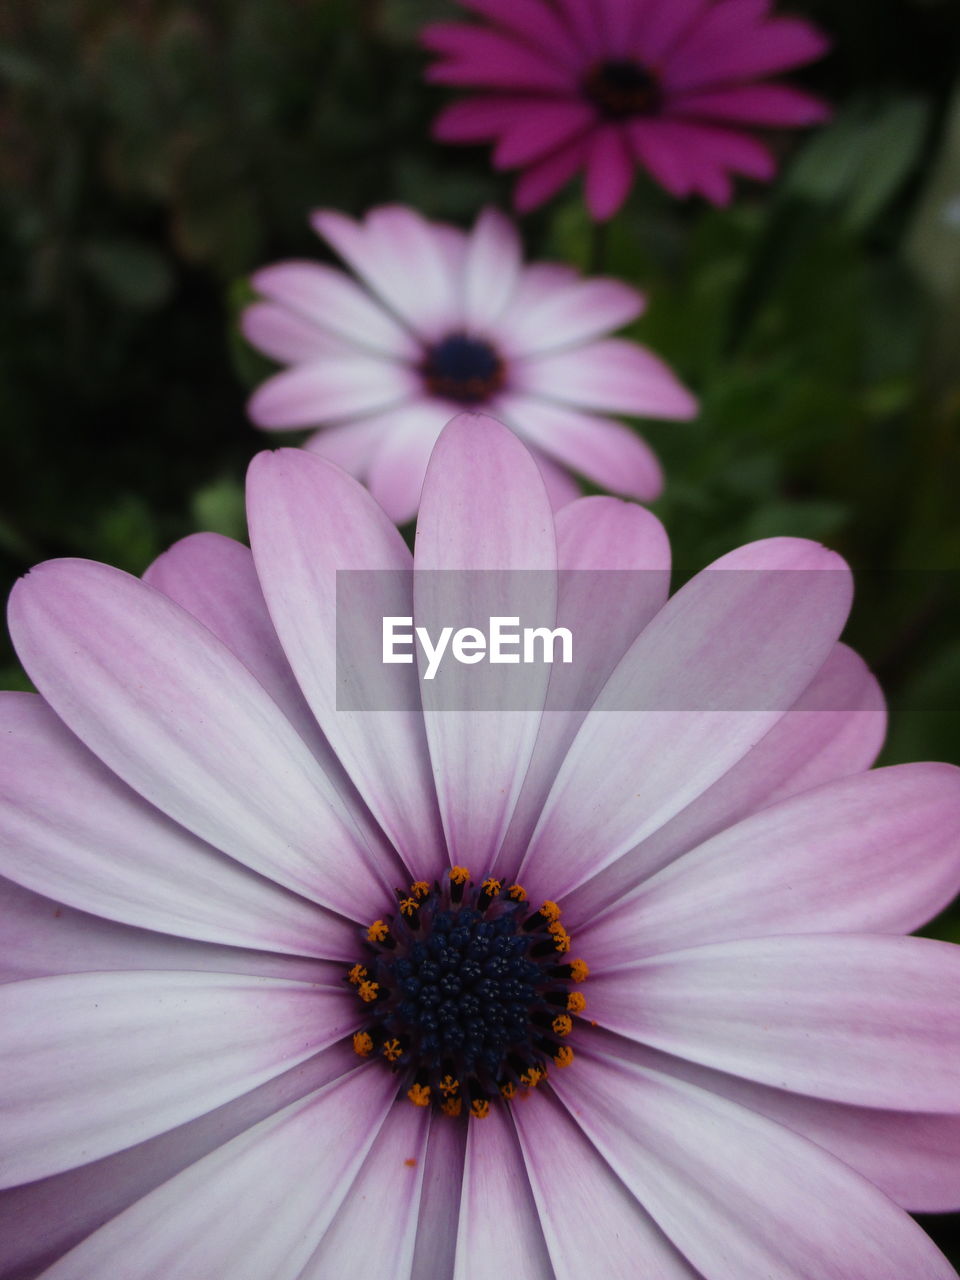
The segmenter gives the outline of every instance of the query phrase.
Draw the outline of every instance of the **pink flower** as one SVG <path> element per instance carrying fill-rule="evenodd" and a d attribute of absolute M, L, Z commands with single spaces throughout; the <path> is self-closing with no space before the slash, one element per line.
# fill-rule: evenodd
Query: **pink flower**
<path fill-rule="evenodd" d="M 252 281 L 265 300 L 246 309 L 242 329 L 253 346 L 293 367 L 269 379 L 253 396 L 248 409 L 255 424 L 268 429 L 323 426 L 306 445 L 361 478 L 395 521 L 404 523 L 415 515 L 427 462 L 442 427 L 464 407 L 492 412 L 532 446 L 556 507 L 579 494 L 566 469 L 581 473 L 601 487 L 647 502 L 659 496 L 663 477 L 654 453 L 633 431 L 607 416 L 614 413 L 683 420 L 696 414 L 696 402 L 659 358 L 635 342 L 607 336 L 635 319 L 644 309 L 644 296 L 615 279 L 583 279 L 569 266 L 551 263 L 524 266 L 516 228 L 494 209 L 483 212 L 471 234 L 426 220 L 410 208 L 391 206 L 372 210 L 361 224 L 329 210 L 314 214 L 312 224 L 360 278 L 361 284 L 326 264 L 285 262 L 259 271 Z"/>
<path fill-rule="evenodd" d="M 837 641 L 851 600 L 850 574 L 835 555 L 804 540 L 774 539 L 735 550 L 668 600 L 669 545 L 651 513 L 608 497 L 580 499 L 553 516 L 535 461 L 513 435 L 491 420 L 462 416 L 441 435 L 424 485 L 415 562 L 418 570 L 533 569 L 557 592 L 556 614 L 586 648 L 580 713 L 545 702 L 552 679 L 532 675 L 533 711 L 441 710 L 408 666 L 426 709 L 352 713 L 336 709 L 344 688 L 379 692 L 386 668 L 358 645 L 336 656 L 335 582 L 340 568 L 394 570 L 396 612 L 429 618 L 405 543 L 369 493 L 330 462 L 297 450 L 260 455 L 251 466 L 248 503 L 253 550 L 211 534 L 189 537 L 160 558 L 141 581 L 92 561 L 50 561 L 17 584 L 9 609 L 13 637 L 40 695 L 4 693 L 0 788 L 2 1111 L 0 1274 L 68 1280 L 264 1280 L 324 1277 L 581 1277 L 939 1279 L 955 1273 L 905 1211 L 960 1204 L 960 953 L 948 944 L 902 936 L 940 909 L 958 888 L 959 771 L 932 763 L 869 771 L 884 733 L 883 699 L 861 660 Z M 619 570 L 645 570 L 623 591 Z"/>
<path fill-rule="evenodd" d="M 638 163 L 676 198 L 698 193 L 716 204 L 726 204 L 732 196 L 731 173 L 768 181 L 776 169 L 772 153 L 743 128 L 804 127 L 826 119 L 828 110 L 821 100 L 767 78 L 820 58 L 829 46 L 823 34 L 804 19 L 771 16 L 769 0 L 459 0 L 491 24 L 437 23 L 425 27 L 422 40 L 440 58 L 427 73 L 432 82 L 483 91 L 442 111 L 434 132 L 441 141 L 460 143 L 493 142 L 495 167 L 524 170 L 516 189 L 516 207 L 524 212 L 543 204 L 579 172 L 585 173 L 585 196 L 591 215 L 600 221 L 613 216 L 627 198 Z"/>

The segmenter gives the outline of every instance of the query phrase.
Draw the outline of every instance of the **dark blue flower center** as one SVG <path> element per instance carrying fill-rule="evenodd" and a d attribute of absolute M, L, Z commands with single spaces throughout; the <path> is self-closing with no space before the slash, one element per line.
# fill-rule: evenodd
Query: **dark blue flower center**
<path fill-rule="evenodd" d="M 421 373 L 430 394 L 465 404 L 476 404 L 488 401 L 505 383 L 505 368 L 502 359 L 490 343 L 463 333 L 455 333 L 449 335 L 428 349 L 421 365 Z"/>
<path fill-rule="evenodd" d="M 583 82 L 583 92 L 606 119 L 617 120 L 658 114 L 662 105 L 662 91 L 657 75 L 640 64 L 631 60 L 610 60 L 592 64 Z"/>
<path fill-rule="evenodd" d="M 399 915 L 375 922 L 366 933 L 367 958 L 352 968 L 348 976 L 365 1010 L 366 1026 L 354 1036 L 354 1048 L 360 1056 L 380 1055 L 400 1077 L 400 1088 L 415 1105 L 433 1106 L 450 1115 L 461 1115 L 464 1101 L 472 1115 L 482 1118 L 497 1095 L 508 1101 L 521 1089 L 533 1088 L 547 1075 L 548 1063 L 565 1068 L 574 1058 L 565 1041 L 586 1001 L 571 985 L 588 976 L 584 962 L 565 960 L 571 940 L 559 920 L 560 908 L 549 902 L 532 912 L 520 885 L 503 886 L 492 877 L 475 887 L 464 868 L 453 868 L 442 885 L 417 882 L 406 895 L 399 890 Z"/>

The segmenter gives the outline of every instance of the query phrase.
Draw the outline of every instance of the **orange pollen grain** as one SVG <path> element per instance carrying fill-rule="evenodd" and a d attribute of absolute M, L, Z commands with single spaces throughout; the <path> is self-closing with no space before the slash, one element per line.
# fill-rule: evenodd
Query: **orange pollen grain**
<path fill-rule="evenodd" d="M 574 1057 L 574 1052 L 569 1046 L 565 1045 L 559 1048 L 557 1053 L 553 1059 L 554 1063 L 560 1068 L 565 1068 L 573 1063 Z"/>
<path fill-rule="evenodd" d="M 553 1019 L 552 1028 L 555 1034 L 561 1037 L 568 1035 L 571 1031 L 573 1027 L 572 1019 L 567 1014 L 561 1014 Z"/>
<path fill-rule="evenodd" d="M 575 982 L 584 982 L 589 976 L 590 971 L 588 965 L 582 959 L 576 959 L 570 962 L 572 980 Z"/>
<path fill-rule="evenodd" d="M 452 883 L 460 885 L 467 883 L 471 877 L 468 869 L 461 866 L 455 866 L 450 869 L 449 878 Z"/>
<path fill-rule="evenodd" d="M 471 1114 L 478 1119 L 482 1119 L 488 1116 L 490 1109 L 489 1101 L 485 1099 L 475 1099 L 471 1105 Z"/>
<path fill-rule="evenodd" d="M 372 942 L 381 942 L 389 935 L 389 928 L 385 921 L 381 920 L 376 920 L 369 928 L 367 932 L 367 939 Z"/>
<path fill-rule="evenodd" d="M 423 1086 L 415 1083 L 407 1092 L 407 1097 L 412 1104 L 419 1107 L 427 1107 L 430 1102 L 431 1091 L 429 1086 Z"/>
<path fill-rule="evenodd" d="M 368 971 L 364 966 L 358 963 L 351 968 L 348 974 L 348 979 L 352 984 L 357 985 L 363 981 L 363 979 L 367 977 Z"/>
<path fill-rule="evenodd" d="M 393 1062 L 399 1059 L 402 1054 L 402 1048 L 398 1039 L 391 1039 L 384 1044 L 382 1051 L 383 1055 L 388 1061 Z"/>
<path fill-rule="evenodd" d="M 507 892 L 509 897 L 513 900 L 518 902 L 526 900 L 527 896 L 526 890 L 520 884 L 514 884 L 509 886 Z"/>
<path fill-rule="evenodd" d="M 370 1035 L 365 1032 L 356 1032 L 353 1036 L 353 1049 L 358 1056 L 364 1057 L 369 1056 L 373 1048 L 373 1041 Z"/>
<path fill-rule="evenodd" d="M 358 988 L 358 993 L 361 999 L 366 1003 L 371 1003 L 377 999 L 379 988 L 379 983 L 368 981 L 363 981 Z"/>
<path fill-rule="evenodd" d="M 585 1010 L 587 1002 L 585 997 L 582 992 L 575 992 L 569 994 L 567 1002 L 567 1010 L 573 1014 L 581 1013 Z"/>

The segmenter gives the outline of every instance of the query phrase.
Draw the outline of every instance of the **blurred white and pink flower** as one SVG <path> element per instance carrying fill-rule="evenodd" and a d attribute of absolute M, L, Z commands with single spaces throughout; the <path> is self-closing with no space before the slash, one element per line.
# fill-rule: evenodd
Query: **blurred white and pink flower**
<path fill-rule="evenodd" d="M 571 266 L 555 263 L 524 264 L 516 227 L 496 210 L 485 210 L 470 233 L 425 219 L 410 207 L 375 208 L 360 223 L 331 210 L 314 213 L 312 224 L 360 280 L 321 262 L 290 261 L 257 271 L 252 282 L 264 299 L 245 310 L 242 323 L 247 340 L 270 357 L 293 367 L 270 378 L 253 394 L 248 411 L 256 425 L 269 429 L 321 427 L 306 445 L 362 479 L 395 521 L 403 522 L 415 515 L 427 461 L 442 427 L 463 408 L 488 411 L 512 428 L 533 449 L 556 507 L 579 495 L 569 472 L 581 474 L 602 488 L 647 502 L 658 497 L 663 475 L 653 451 L 635 432 L 609 415 L 689 420 L 697 411 L 696 401 L 659 357 L 637 343 L 608 335 L 637 319 L 645 307 L 644 295 L 616 279 L 582 277 Z"/>
<path fill-rule="evenodd" d="M 767 181 L 775 175 L 775 156 L 754 134 L 759 129 L 809 126 L 828 117 L 826 104 L 804 91 L 768 79 L 823 56 L 829 43 L 814 25 L 798 17 L 773 15 L 770 0 L 459 0 L 484 22 L 437 22 L 425 27 L 422 41 L 439 57 L 427 74 L 432 82 L 480 92 L 446 108 L 436 122 L 435 137 L 453 143 L 495 143 L 494 166 L 522 170 L 514 197 L 520 212 L 540 206 L 582 171 L 588 210 L 599 221 L 613 216 L 627 198 L 639 166 L 676 198 L 699 194 L 719 206 L 730 202 L 735 174 Z"/>
<path fill-rule="evenodd" d="M 512 433 L 482 416 L 461 416 L 439 438 L 424 484 L 415 557 L 367 490 L 327 460 L 296 449 L 257 457 L 247 499 L 253 550 L 212 534 L 180 541 L 139 580 L 91 561 L 42 564 L 15 587 L 9 620 L 20 657 L 40 693 L 0 695 L 0 870 L 3 874 L 0 1275 L 71 1280 L 311 1279 L 323 1276 L 575 1280 L 591 1274 L 684 1280 L 943 1279 L 955 1273 L 906 1212 L 960 1205 L 960 951 L 944 943 L 903 936 L 941 909 L 957 890 L 960 771 L 937 763 L 870 770 L 885 734 L 882 696 L 862 661 L 839 641 L 851 600 L 851 575 L 837 556 L 812 543 L 784 537 L 741 547 L 668 598 L 668 539 L 649 511 L 611 498 L 581 498 L 553 514 L 537 463 Z M 411 570 L 536 570 L 555 585 L 554 611 L 588 649 L 580 697 L 555 707 L 546 678 L 530 711 L 417 709 L 356 713 L 337 710 L 340 692 L 384 679 L 368 651 L 336 652 L 336 582 L 339 569 L 396 570 L 398 612 L 421 615 Z M 363 939 L 372 920 L 408 947 L 393 889 L 410 884 L 423 944 L 459 923 L 458 867 L 470 868 L 475 921 L 512 924 L 506 889 L 521 881 L 541 923 L 521 937 L 559 939 L 546 995 L 590 975 L 553 1030 L 573 1048 L 528 1092 L 507 1054 L 492 1099 L 482 1074 L 458 1082 L 473 1114 L 455 1116 L 422 1040 L 364 1038 L 377 991 L 358 997 L 347 967 L 395 963 Z M 443 960 L 445 1017 L 470 1035 L 492 1015 L 473 979 Z M 530 1005 L 533 1053 L 544 1053 L 539 1006 Z M 411 1106 L 397 1082 L 424 1069 Z M 569 928 L 579 966 L 562 959 Z M 640 570 L 632 593 L 615 570 Z"/>

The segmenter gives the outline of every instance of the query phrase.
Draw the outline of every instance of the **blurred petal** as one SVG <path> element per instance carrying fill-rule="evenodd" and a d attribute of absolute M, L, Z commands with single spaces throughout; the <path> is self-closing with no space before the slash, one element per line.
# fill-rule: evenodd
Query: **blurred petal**
<path fill-rule="evenodd" d="M 285 370 L 266 380 L 253 394 L 248 404 L 248 412 L 255 425 L 268 429 L 282 429 L 313 426 L 350 417 L 366 415 L 410 399 L 420 388 L 419 374 L 407 366 L 374 356 L 347 355 L 317 360 Z"/>
<path fill-rule="evenodd" d="M 599 221 L 605 221 L 618 212 L 629 194 L 634 178 L 634 163 L 627 149 L 623 130 L 618 125 L 606 125 L 595 130 L 590 138 L 585 179 L 585 199 L 591 215 Z"/>
<path fill-rule="evenodd" d="M 522 266 L 522 249 L 515 225 L 497 210 L 488 207 L 480 216 L 470 237 L 464 269 L 464 318 L 467 328 L 480 330 L 496 321 L 506 306 L 515 289 Z"/>

